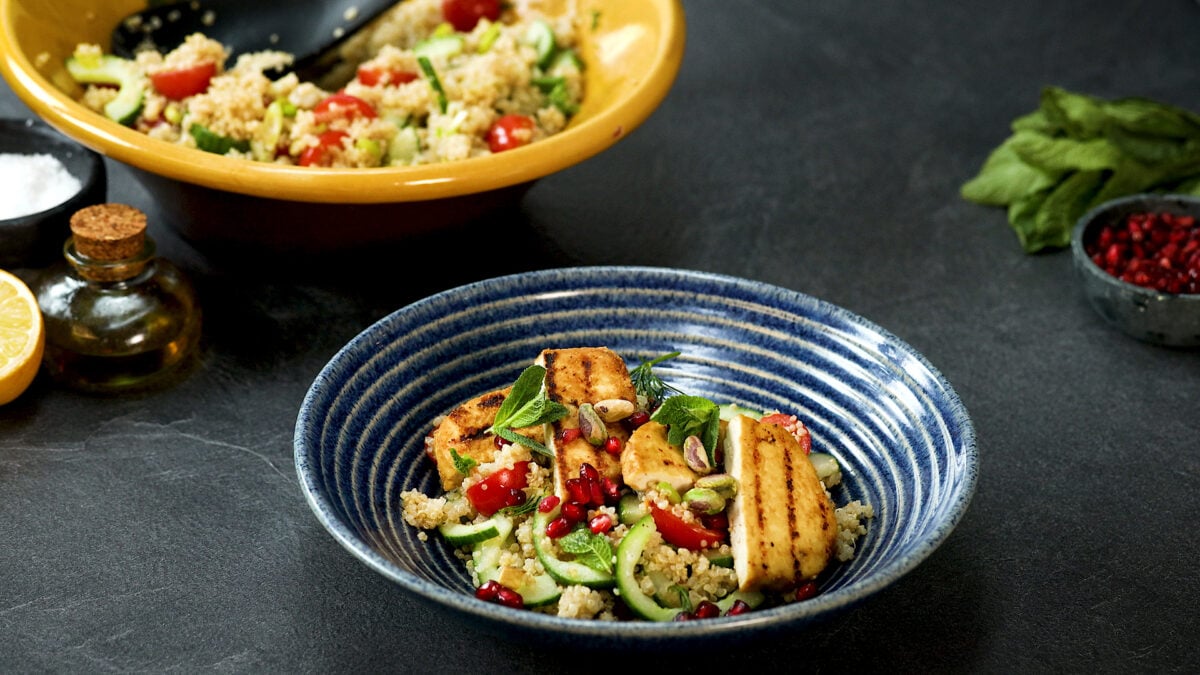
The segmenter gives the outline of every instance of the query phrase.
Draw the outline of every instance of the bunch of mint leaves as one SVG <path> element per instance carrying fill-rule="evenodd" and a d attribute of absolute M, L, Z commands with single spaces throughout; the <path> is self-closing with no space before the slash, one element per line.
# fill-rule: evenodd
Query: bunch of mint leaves
<path fill-rule="evenodd" d="M 1056 87 L 1044 87 L 1038 109 L 1013 121 L 1010 136 L 988 156 L 978 174 L 961 187 L 961 196 L 980 205 L 1007 207 L 1007 218 L 1026 253 L 1068 247 L 1075 222 L 1091 208 L 1117 197 L 1149 192 L 1200 195 L 1200 116 L 1188 110 L 1144 98 L 1131 97 L 1108 101 Z"/>

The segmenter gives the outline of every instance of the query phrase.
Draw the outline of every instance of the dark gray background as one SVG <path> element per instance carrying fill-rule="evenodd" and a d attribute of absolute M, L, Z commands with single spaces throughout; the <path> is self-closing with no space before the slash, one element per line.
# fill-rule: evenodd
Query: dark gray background
<path fill-rule="evenodd" d="M 151 395 L 96 399 L 59 390 L 40 378 L 0 419 L 0 671 L 124 672 L 565 671 L 599 663 L 607 673 L 645 664 L 659 671 L 776 672 L 780 669 L 926 672 L 1193 672 L 1200 667 L 1196 514 L 1200 469 L 1200 361 L 1195 353 L 1144 345 L 1107 328 L 1080 297 L 1067 252 L 1025 255 L 1001 212 L 962 201 L 957 190 L 1048 83 L 1103 97 L 1146 96 L 1200 111 L 1200 5 L 1189 0 L 909 1 L 688 0 L 686 57 L 671 95 L 645 125 L 602 155 L 536 184 L 518 207 L 473 225 L 470 232 L 420 239 L 352 266 L 318 265 L 301 274 L 272 271 L 265 264 L 214 264 L 163 228 L 156 205 L 123 167 L 110 162 L 111 199 L 147 210 L 163 252 L 194 275 L 206 313 L 202 367 L 177 387 Z M 970 511 L 947 542 L 911 574 L 848 613 L 770 643 L 692 655 L 581 656 L 498 639 L 457 623 L 409 597 L 342 549 L 319 525 L 301 496 L 292 461 L 292 431 L 300 402 L 315 374 L 339 347 L 378 318 L 424 295 L 463 282 L 526 269 L 587 264 L 667 265 L 744 276 L 811 294 L 857 312 L 911 342 L 954 384 L 976 422 L 982 466 Z M 25 116 L 28 110 L 6 88 L 0 89 L 0 115 Z M 417 261 L 432 261 L 433 275 L 409 269 Z"/>

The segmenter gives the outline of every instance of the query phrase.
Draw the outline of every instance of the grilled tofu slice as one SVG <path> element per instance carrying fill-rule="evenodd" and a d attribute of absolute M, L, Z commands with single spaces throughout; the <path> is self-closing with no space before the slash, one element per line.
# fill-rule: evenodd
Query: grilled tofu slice
<path fill-rule="evenodd" d="M 494 436 L 486 431 L 493 425 L 497 411 L 510 391 L 510 387 L 485 394 L 465 402 L 448 414 L 432 433 L 432 449 L 443 490 L 449 491 L 459 486 L 464 477 L 456 468 L 451 453 L 452 448 L 460 457 L 468 457 L 481 464 L 493 461 L 495 454 Z M 514 431 L 543 442 L 545 433 L 544 424 Z"/>
<path fill-rule="evenodd" d="M 560 440 L 563 429 L 579 428 L 578 411 L 581 404 L 614 399 L 622 399 L 636 404 L 636 393 L 624 360 L 616 353 L 606 347 L 585 347 L 566 349 L 546 349 L 541 352 L 534 362 L 546 369 L 545 384 L 547 397 L 568 408 L 568 415 L 549 425 L 546 435 L 547 446 L 554 455 L 554 470 L 555 492 L 562 498 L 567 499 L 566 481 L 579 475 L 579 467 L 585 463 L 591 464 L 601 475 L 616 479 L 621 473 L 620 461 L 601 447 L 593 446 L 581 437 L 565 443 Z M 606 423 L 609 435 L 621 438 L 623 445 L 630 435 L 620 422 Z"/>
<path fill-rule="evenodd" d="M 816 576 L 826 567 L 835 551 L 837 530 L 834 508 L 809 459 L 796 439 L 781 426 L 759 422 L 743 415 L 737 415 L 727 423 L 724 445 L 726 471 L 738 480 L 738 489 L 729 509 L 730 538 L 740 590 L 786 590 Z"/>
<path fill-rule="evenodd" d="M 655 421 L 649 421 L 636 429 L 627 441 L 620 457 L 621 471 L 625 484 L 640 492 L 665 481 L 681 494 L 693 486 L 698 476 L 687 465 L 681 448 L 668 442 L 667 426 Z"/>

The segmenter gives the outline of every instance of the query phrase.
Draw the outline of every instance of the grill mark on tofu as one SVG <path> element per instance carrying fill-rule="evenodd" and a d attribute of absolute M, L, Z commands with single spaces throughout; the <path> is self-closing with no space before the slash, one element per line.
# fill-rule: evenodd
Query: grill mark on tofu
<path fill-rule="evenodd" d="M 766 523 L 765 519 L 766 509 L 762 499 L 762 492 L 759 488 L 761 483 L 755 482 L 754 499 L 756 522 L 756 531 L 760 535 L 756 537 L 758 542 L 759 553 L 757 557 L 761 561 L 760 565 L 765 574 L 769 570 L 769 560 L 767 548 L 764 544 L 770 540 L 766 535 Z M 762 460 L 759 450 L 760 443 L 755 441 L 750 449 L 750 457 L 749 466 L 760 467 Z M 761 440 L 761 430 L 756 430 L 756 440 Z"/>
<path fill-rule="evenodd" d="M 462 430 L 456 440 L 460 441 L 477 440 L 486 436 L 495 418 L 495 413 L 502 404 L 507 395 L 502 391 L 497 391 L 478 399 L 475 409 L 478 412 L 487 412 L 490 421 L 486 423 L 478 420 L 479 415 L 463 408 L 457 408 L 448 415 Z M 470 422 L 474 419 L 474 424 Z"/>

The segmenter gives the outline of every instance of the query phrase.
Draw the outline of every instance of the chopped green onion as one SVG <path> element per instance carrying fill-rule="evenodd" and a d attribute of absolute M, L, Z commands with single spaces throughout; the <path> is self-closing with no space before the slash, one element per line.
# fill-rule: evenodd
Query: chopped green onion
<path fill-rule="evenodd" d="M 500 24 L 496 23 L 491 23 L 481 36 L 477 50 L 479 54 L 483 54 L 490 50 L 493 45 L 500 35 L 501 31 Z"/>
<path fill-rule="evenodd" d="M 417 59 L 422 70 L 429 82 L 438 99 L 439 108 L 442 113 L 446 113 L 448 105 L 448 101 L 444 90 L 436 72 L 428 57 L 422 55 Z"/>

